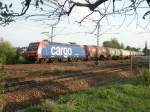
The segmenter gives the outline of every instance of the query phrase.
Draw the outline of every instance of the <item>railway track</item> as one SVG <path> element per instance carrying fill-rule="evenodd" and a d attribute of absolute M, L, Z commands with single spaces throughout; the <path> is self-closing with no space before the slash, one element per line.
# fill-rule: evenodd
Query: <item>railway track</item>
<path fill-rule="evenodd" d="M 6 69 L 11 73 L 10 76 L 9 80 L 7 80 L 5 87 L 6 90 L 5 93 L 8 99 L 7 98 L 7 103 L 5 107 L 6 110 L 9 110 L 6 112 L 14 112 L 18 109 L 25 107 L 26 105 L 38 103 L 42 99 L 48 98 L 52 98 L 58 95 L 64 94 L 66 93 L 70 93 L 87 89 L 92 86 L 102 84 L 107 84 L 124 80 L 124 78 L 133 77 L 129 73 L 129 60 L 124 61 L 120 60 L 114 61 L 100 61 L 100 65 L 96 66 L 93 63 L 95 62 L 82 62 L 84 63 L 78 62 L 67 63 L 41 64 L 36 64 L 14 65 L 10 65 L 6 66 Z M 54 67 L 63 67 L 68 69 L 67 67 L 73 71 L 71 72 L 60 72 L 54 71 L 56 72 L 50 72 L 50 69 Z"/>
<path fill-rule="evenodd" d="M 19 89 L 23 89 L 27 87 L 35 87 L 40 86 L 41 83 L 44 79 L 44 81 L 48 81 L 53 80 L 55 82 L 68 81 L 73 79 L 77 79 L 76 80 L 80 78 L 94 77 L 93 73 L 94 74 L 102 72 L 101 73 L 108 71 L 107 72 L 107 73 L 118 72 L 123 70 L 121 69 L 127 70 L 129 69 L 129 65 L 127 64 L 120 64 L 122 65 L 118 65 L 112 66 L 113 65 L 108 66 L 108 68 L 103 67 L 100 69 L 95 70 L 94 68 L 94 70 L 90 70 L 74 73 L 58 74 L 55 78 L 52 74 L 52 76 L 40 77 L 37 79 L 25 80 L 17 81 L 13 81 L 6 83 L 5 87 L 7 92 L 14 91 Z M 55 83 L 50 83 L 53 84 L 55 85 Z"/>
<path fill-rule="evenodd" d="M 17 78 L 17 81 L 15 80 L 16 78 L 12 78 L 11 81 L 8 81 L 5 86 L 7 92 L 8 92 L 20 89 L 24 89 L 26 87 L 36 87 L 40 85 L 40 84 L 43 80 L 45 81 L 49 81 L 51 80 L 59 82 L 60 81 L 68 81 L 75 78 L 75 79 L 87 77 L 91 77 L 95 76 L 90 74 L 103 73 L 110 73 L 110 74 L 114 72 L 118 72 L 123 70 L 127 70 L 128 72 L 130 65 L 126 63 L 124 64 L 125 63 L 120 63 L 116 65 L 104 65 L 104 64 L 101 66 L 96 66 L 98 67 L 95 69 L 91 70 L 81 71 L 73 73 L 64 73 L 66 74 L 62 73 L 57 74 L 54 76 L 55 75 L 51 75 L 41 76 L 42 77 L 36 76 L 39 78 L 37 79 L 38 78 L 33 79 L 35 78 L 30 79 L 25 79 L 21 78 L 23 80 L 18 80 Z M 33 77 L 28 75 L 29 76 L 26 76 L 26 78 L 29 77 Z M 102 68 L 98 69 L 100 67 Z"/>

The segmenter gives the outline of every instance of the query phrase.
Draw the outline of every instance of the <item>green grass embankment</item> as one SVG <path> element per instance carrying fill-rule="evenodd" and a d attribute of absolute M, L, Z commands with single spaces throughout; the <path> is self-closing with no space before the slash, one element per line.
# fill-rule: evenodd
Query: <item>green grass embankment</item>
<path fill-rule="evenodd" d="M 134 81 L 130 81 L 123 83 L 119 83 L 110 85 L 94 87 L 86 91 L 84 91 L 68 95 L 62 96 L 56 101 L 48 100 L 47 100 L 43 103 L 41 105 L 28 107 L 25 112 L 150 112 L 150 87 L 148 86 L 139 85 L 133 84 Z"/>

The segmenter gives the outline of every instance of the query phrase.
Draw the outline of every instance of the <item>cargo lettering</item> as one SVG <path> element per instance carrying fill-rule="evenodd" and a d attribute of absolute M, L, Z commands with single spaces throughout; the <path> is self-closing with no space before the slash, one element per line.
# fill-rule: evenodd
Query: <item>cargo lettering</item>
<path fill-rule="evenodd" d="M 72 49 L 71 48 L 61 47 L 51 47 L 51 54 L 54 55 L 62 55 L 67 56 L 72 55 Z"/>

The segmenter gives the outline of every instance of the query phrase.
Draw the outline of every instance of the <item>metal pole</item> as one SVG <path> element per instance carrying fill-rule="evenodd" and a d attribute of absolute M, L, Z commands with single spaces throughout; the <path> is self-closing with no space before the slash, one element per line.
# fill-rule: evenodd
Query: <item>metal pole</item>
<path fill-rule="evenodd" d="M 98 22 L 97 35 L 97 42 L 96 55 L 96 65 L 100 64 L 99 63 L 98 48 L 99 46 L 99 32 L 100 26 Z"/>
<path fill-rule="evenodd" d="M 51 44 L 53 41 L 53 36 L 54 26 L 52 26 L 51 33 L 51 38 L 50 36 L 51 40 Z"/>

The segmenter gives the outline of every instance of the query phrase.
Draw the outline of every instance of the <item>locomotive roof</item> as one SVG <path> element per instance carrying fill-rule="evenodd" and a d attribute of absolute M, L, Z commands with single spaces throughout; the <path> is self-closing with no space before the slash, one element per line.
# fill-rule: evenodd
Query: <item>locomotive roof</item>
<path fill-rule="evenodd" d="M 53 45 L 62 45 L 75 46 L 79 46 L 81 45 L 75 44 L 64 43 L 54 42 L 48 42 L 48 44 Z M 31 42 L 30 44 L 41 43 L 39 42 Z M 40 41 L 43 42 L 45 41 Z"/>
<path fill-rule="evenodd" d="M 57 45 L 55 44 L 59 45 L 63 45 L 72 46 L 81 46 L 77 44 L 75 44 L 63 43 L 51 42 L 48 43 L 51 45 Z"/>

